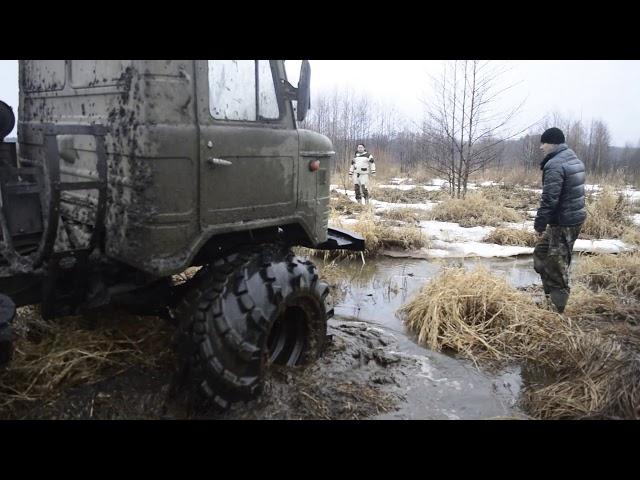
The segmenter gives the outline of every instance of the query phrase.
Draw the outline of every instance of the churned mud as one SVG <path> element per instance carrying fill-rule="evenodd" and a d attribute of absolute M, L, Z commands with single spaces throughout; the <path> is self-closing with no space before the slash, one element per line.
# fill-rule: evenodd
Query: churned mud
<path fill-rule="evenodd" d="M 131 315 L 112 308 L 86 317 L 68 317 L 49 322 L 41 320 L 36 309 L 22 308 L 15 322 L 19 337 L 15 361 L 0 374 L 0 419 L 476 419 L 525 417 L 516 406 L 522 381 L 519 368 L 486 374 L 468 362 L 422 348 L 409 336 L 395 312 L 427 278 L 438 273 L 440 266 L 423 260 L 383 259 L 368 262 L 365 269 L 357 261 L 349 262 L 331 279 L 336 315 L 328 324 L 331 339 L 322 357 L 313 364 L 294 368 L 274 366 L 268 371 L 262 395 L 250 402 L 234 404 L 227 412 L 221 412 L 186 393 L 186 389 L 173 390 L 176 360 L 172 345 L 173 326 L 160 318 Z M 492 265 L 516 283 L 527 284 L 530 278 L 519 278 L 531 268 L 518 260 L 510 262 L 497 261 Z"/>
<path fill-rule="evenodd" d="M 201 403 L 170 395 L 174 369 L 170 357 L 155 365 L 134 364 L 124 371 L 89 383 L 70 387 L 61 384 L 47 395 L 32 401 L 15 402 L 10 408 L 4 408 L 0 414 L 2 419 L 323 419 L 422 418 L 428 419 L 489 418 L 516 415 L 509 406 L 508 378 L 491 381 L 471 369 L 450 367 L 452 360 L 442 355 L 423 356 L 418 346 L 413 352 L 411 342 L 381 328 L 357 321 L 331 320 L 329 330 L 332 340 L 323 357 L 312 365 L 295 368 L 274 367 L 269 371 L 263 394 L 251 402 L 234 404 L 227 412 L 220 412 Z"/>

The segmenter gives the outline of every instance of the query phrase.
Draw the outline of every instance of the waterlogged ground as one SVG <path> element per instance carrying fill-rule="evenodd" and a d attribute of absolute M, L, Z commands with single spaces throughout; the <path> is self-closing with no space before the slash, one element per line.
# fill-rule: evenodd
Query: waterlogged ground
<path fill-rule="evenodd" d="M 0 418 L 81 419 L 463 419 L 526 418 L 516 405 L 522 381 L 518 367 L 492 373 L 483 372 L 470 362 L 421 348 L 407 332 L 396 312 L 430 279 L 437 275 L 444 265 L 485 266 L 494 274 L 503 275 L 513 287 L 524 287 L 541 282 L 532 265 L 531 248 L 487 244 L 481 240 L 495 227 L 463 228 L 457 223 L 422 221 L 419 226 L 431 240 L 430 248 L 417 251 L 393 251 L 375 259 L 341 260 L 337 267 L 326 265 L 320 258 L 314 260 L 322 270 L 333 271 L 329 278 L 333 288 L 336 317 L 329 322 L 328 332 L 332 338 L 322 358 L 310 366 L 295 368 L 272 368 L 267 377 L 263 394 L 252 402 L 235 404 L 228 412 L 219 412 L 182 394 L 173 395 L 175 357 L 168 353 L 158 362 L 132 362 L 126 370 L 71 387 L 63 383 L 47 396 L 36 400 L 20 401 L 0 409 Z M 603 239 L 594 242 L 578 240 L 576 251 L 597 252 L 620 252 L 628 247 L 618 240 Z M 395 208 L 431 209 L 435 203 L 397 204 L 373 200 L 376 213 Z M 427 185 L 406 185 L 407 180 L 395 179 L 387 188 L 441 190 L 443 182 L 436 180 Z M 512 227 L 531 229 L 535 211 L 530 211 L 528 220 Z M 166 345 L 170 344 L 171 328 L 156 330 L 155 336 L 165 336 Z M 640 198 L 637 191 L 629 190 L 631 198 Z M 633 219 L 640 226 L 640 214 L 635 212 Z M 346 228 L 354 220 L 344 218 Z M 485 181 L 480 187 L 495 185 Z"/>
<path fill-rule="evenodd" d="M 401 320 L 394 314 L 427 280 L 437 274 L 443 264 L 458 264 L 452 261 L 381 258 L 362 264 L 361 260 L 341 260 L 338 274 L 331 277 L 336 316 L 329 323 L 328 333 L 333 337 L 322 358 L 310 366 L 295 368 L 272 368 L 266 380 L 263 394 L 252 402 L 235 404 L 228 412 L 219 412 L 184 395 L 170 395 L 174 379 L 174 358 L 170 355 L 155 365 L 133 363 L 126 371 L 83 385 L 68 388 L 63 384 L 48 397 L 0 411 L 0 418 L 61 419 L 464 419 L 525 418 L 524 414 L 515 406 L 521 383 L 518 367 L 491 374 L 484 373 L 468 362 L 422 348 L 407 334 Z M 535 284 L 529 259 L 477 259 L 466 261 L 466 265 L 482 264 L 505 275 L 515 286 Z M 319 266 L 323 268 L 323 260 L 315 259 Z"/>

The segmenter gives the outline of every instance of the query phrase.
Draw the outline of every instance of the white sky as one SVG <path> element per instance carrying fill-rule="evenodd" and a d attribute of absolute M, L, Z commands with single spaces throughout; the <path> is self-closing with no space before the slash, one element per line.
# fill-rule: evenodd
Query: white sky
<path fill-rule="evenodd" d="M 526 102 L 514 126 L 523 128 L 536 122 L 549 113 L 556 111 L 565 116 L 575 119 L 581 118 L 587 124 L 592 119 L 601 119 L 607 123 L 614 146 L 624 146 L 625 142 L 630 142 L 636 147 L 640 139 L 640 61 L 561 61 L 528 60 L 499 62 L 510 70 L 504 78 L 504 85 L 518 84 L 501 98 L 500 111 L 512 108 L 526 98 Z M 356 91 L 368 92 L 372 97 L 382 102 L 387 102 L 417 122 L 423 117 L 424 105 L 420 100 L 429 96 L 431 83 L 428 75 L 438 75 L 442 61 L 414 60 L 311 60 L 311 92 L 330 90 L 335 87 L 352 87 Z M 296 79 L 300 61 L 287 61 L 287 74 Z"/>
<path fill-rule="evenodd" d="M 605 120 L 609 128 L 613 145 L 624 146 L 626 141 L 636 146 L 640 140 L 640 61 L 560 61 L 528 60 L 501 62 L 512 68 L 505 80 L 505 84 L 520 82 L 501 98 L 501 109 L 506 109 L 528 98 L 514 127 L 529 125 L 541 119 L 545 114 L 556 111 L 572 118 L 582 118 L 586 124 L 593 118 Z M 430 91 L 428 73 L 435 75 L 440 70 L 441 61 L 415 60 L 311 60 L 311 81 L 312 93 L 351 86 L 355 92 L 367 92 L 374 100 L 393 106 L 410 120 L 419 121 L 423 114 L 424 106 L 419 100 L 428 96 Z M 11 105 L 17 112 L 18 100 L 18 71 L 17 60 L 0 60 L 0 99 Z M 291 60 L 286 63 L 289 76 L 296 85 L 300 62 Z"/>

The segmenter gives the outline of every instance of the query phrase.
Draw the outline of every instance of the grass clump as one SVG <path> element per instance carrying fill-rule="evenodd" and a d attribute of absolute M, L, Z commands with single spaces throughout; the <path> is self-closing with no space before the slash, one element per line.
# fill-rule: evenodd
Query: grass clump
<path fill-rule="evenodd" d="M 420 186 L 415 186 L 414 188 L 408 189 L 402 189 L 375 187 L 371 192 L 371 197 L 377 200 L 392 203 L 416 203 L 437 202 L 445 199 L 449 196 L 445 191 L 437 190 L 426 190 Z"/>
<path fill-rule="evenodd" d="M 534 232 L 522 229 L 503 227 L 498 227 L 482 240 L 485 242 L 501 245 L 510 245 L 528 247 L 535 247 L 537 241 L 537 237 Z"/>
<path fill-rule="evenodd" d="M 493 276 L 483 268 L 468 272 L 460 268 L 448 269 L 425 285 L 415 298 L 399 310 L 408 328 L 418 336 L 418 341 L 429 348 L 455 352 L 479 364 L 495 366 L 515 361 L 520 362 L 528 373 L 520 403 L 533 417 L 544 419 L 575 418 L 640 418 L 640 388 L 637 381 L 640 373 L 640 360 L 637 354 L 638 339 L 633 350 L 619 337 L 605 334 L 601 328 L 581 328 L 569 313 L 573 307 L 573 316 L 588 308 L 577 298 L 571 298 L 564 317 L 535 303 L 530 295 L 509 286 L 503 278 Z M 602 308 L 611 307 L 611 299 L 601 295 L 598 299 Z"/>
<path fill-rule="evenodd" d="M 596 195 L 588 195 L 586 202 L 587 217 L 580 234 L 579 238 L 590 239 L 615 238 L 620 239 L 631 230 L 633 230 L 634 226 L 630 219 L 631 211 L 631 203 L 625 195 L 616 193 L 611 187 L 604 187 L 603 190 Z"/>
<path fill-rule="evenodd" d="M 552 335 L 554 330 L 567 331 L 561 317 L 536 305 L 530 296 L 509 286 L 505 279 L 491 275 L 486 269 L 480 267 L 470 273 L 461 268 L 446 269 L 437 277 L 425 285 L 415 298 L 400 310 L 408 328 L 418 336 L 418 342 L 433 350 L 448 350 L 458 352 L 476 363 L 537 357 L 544 342 L 532 342 L 531 338 L 547 340 Z"/>
<path fill-rule="evenodd" d="M 640 301 L 640 252 L 623 253 L 615 255 L 605 254 L 589 256 L 583 255 L 573 271 L 573 278 L 589 287 L 594 292 L 604 292 L 620 296 L 630 296 Z"/>
<path fill-rule="evenodd" d="M 477 182 L 490 180 L 507 185 L 520 186 L 536 188 L 540 188 L 541 182 L 541 171 L 537 168 L 532 168 L 526 169 L 522 167 L 516 167 L 510 166 L 507 168 L 489 168 L 483 173 L 478 173 L 472 180 Z"/>
<path fill-rule="evenodd" d="M 431 219 L 435 220 L 459 223 L 462 227 L 489 226 L 499 226 L 503 223 L 508 222 L 522 222 L 523 216 L 512 208 L 502 206 L 491 200 L 479 192 L 469 192 L 464 199 L 450 198 L 435 206 L 431 211 Z"/>
<path fill-rule="evenodd" d="M 389 226 L 387 221 L 376 216 L 371 205 L 365 207 L 362 213 L 358 215 L 356 222 L 345 224 L 338 218 L 331 219 L 331 225 L 349 230 L 363 237 L 365 241 L 365 247 L 364 256 L 371 257 L 378 256 L 384 249 L 417 249 L 428 246 L 429 242 L 418 225 Z M 341 250 L 322 251 L 304 248 L 295 250 L 302 255 L 322 257 L 325 262 L 337 258 L 360 258 L 360 252 Z"/>
<path fill-rule="evenodd" d="M 360 213 L 364 210 L 365 206 L 353 201 L 345 194 L 334 191 L 332 191 L 330 197 L 330 205 L 331 211 L 330 213 L 331 217 L 336 217 L 340 215 L 347 216 L 354 215 Z"/>
<path fill-rule="evenodd" d="M 430 215 L 429 211 L 415 208 L 392 208 L 384 211 L 380 213 L 380 217 L 385 220 L 414 224 L 419 224 L 420 221 L 429 219 Z"/>
<path fill-rule="evenodd" d="M 640 363 L 637 356 L 625 350 L 619 342 L 594 331 L 566 337 L 564 346 L 555 342 L 549 352 L 549 356 L 558 360 L 547 370 L 546 375 L 528 383 L 519 402 L 534 417 L 542 419 L 640 419 L 640 386 L 637 380 L 640 374 Z"/>
<path fill-rule="evenodd" d="M 21 307 L 18 311 L 14 324 L 17 338 L 12 362 L 0 372 L 0 411 L 8 411 L 39 400 L 52 400 L 61 394 L 61 387 L 67 388 L 82 385 L 90 385 L 123 372 L 133 366 L 151 367 L 172 362 L 171 331 L 166 321 L 156 317 L 141 317 L 113 311 L 109 311 L 85 317 L 66 317 L 51 321 L 42 320 L 38 311 L 32 307 Z"/>
<path fill-rule="evenodd" d="M 480 192 L 490 200 L 495 202 L 505 207 L 512 208 L 518 210 L 535 210 L 539 207 L 540 201 L 540 194 L 530 190 L 527 190 L 510 185 L 503 185 L 495 186 L 480 187 Z"/>
<path fill-rule="evenodd" d="M 358 222 L 350 226 L 351 230 L 363 236 L 365 240 L 365 255 L 370 256 L 375 256 L 385 249 L 391 249 L 396 248 L 405 249 L 417 249 L 427 245 L 427 240 L 419 227 L 415 226 L 388 227 L 369 210 L 358 217 Z"/>

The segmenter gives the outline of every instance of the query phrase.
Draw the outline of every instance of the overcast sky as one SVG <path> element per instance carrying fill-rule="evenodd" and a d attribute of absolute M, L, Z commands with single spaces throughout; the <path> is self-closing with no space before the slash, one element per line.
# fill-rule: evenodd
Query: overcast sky
<path fill-rule="evenodd" d="M 573 118 L 582 118 L 586 124 L 592 119 L 602 119 L 607 123 L 612 137 L 612 145 L 623 146 L 627 141 L 636 146 L 640 140 L 640 61 L 526 61 L 502 62 L 511 69 L 504 79 L 504 84 L 518 84 L 501 98 L 502 107 L 506 109 L 528 98 L 515 125 L 524 126 L 536 122 L 546 114 L 555 111 Z M 352 87 L 355 92 L 366 92 L 375 100 L 393 106 L 410 120 L 419 121 L 423 114 L 424 107 L 420 100 L 430 95 L 430 82 L 428 74 L 436 75 L 441 67 L 441 61 L 408 60 L 311 60 L 311 86 L 314 93 L 330 90 L 335 87 Z M 16 60 L 0 60 L 0 99 L 8 103 L 17 111 L 18 99 L 18 69 Z M 286 61 L 289 77 L 297 80 L 300 61 Z"/>

